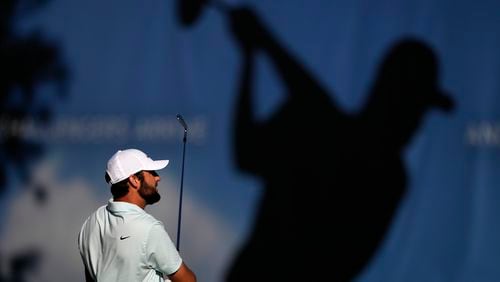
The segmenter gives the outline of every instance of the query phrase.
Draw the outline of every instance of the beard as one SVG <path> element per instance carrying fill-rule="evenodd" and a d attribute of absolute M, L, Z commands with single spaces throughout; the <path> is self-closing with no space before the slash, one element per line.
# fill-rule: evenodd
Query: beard
<path fill-rule="evenodd" d="M 161 197 L 156 188 L 156 187 L 149 185 L 144 181 L 142 181 L 138 193 L 139 191 L 140 196 L 146 201 L 146 204 L 150 205 L 155 203 L 159 201 Z"/>

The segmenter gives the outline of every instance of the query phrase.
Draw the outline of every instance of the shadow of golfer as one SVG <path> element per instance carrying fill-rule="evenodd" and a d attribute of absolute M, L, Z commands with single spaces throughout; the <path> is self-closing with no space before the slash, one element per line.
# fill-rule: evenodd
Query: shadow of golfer
<path fill-rule="evenodd" d="M 407 177 L 401 154 L 411 140 L 428 110 L 435 107 L 448 111 L 452 109 L 453 103 L 438 87 L 438 63 L 433 51 L 424 43 L 416 39 L 403 39 L 392 46 L 380 66 L 366 103 L 359 113 L 349 114 L 341 110 L 331 99 L 332 95 L 293 57 L 288 53 L 264 26 L 253 12 L 247 9 L 234 9 L 230 15 L 231 29 L 243 55 L 243 60 L 239 94 L 235 110 L 234 129 L 235 160 L 238 169 L 259 177 L 266 184 L 258 208 L 253 228 L 246 243 L 236 257 L 226 277 L 226 281 L 347 281 L 352 280 L 370 260 L 384 237 L 407 186 Z M 285 102 L 266 120 L 262 121 L 255 119 L 252 98 L 252 81 L 254 73 L 254 61 L 256 52 L 264 53 L 276 69 L 285 86 L 288 95 Z"/>

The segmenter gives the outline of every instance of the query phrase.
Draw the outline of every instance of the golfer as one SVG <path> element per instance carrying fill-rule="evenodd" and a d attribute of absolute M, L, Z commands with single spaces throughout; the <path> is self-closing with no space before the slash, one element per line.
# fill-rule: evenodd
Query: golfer
<path fill-rule="evenodd" d="M 110 186 L 112 197 L 106 205 L 99 208 L 84 222 L 78 237 L 78 246 L 85 268 L 86 281 L 106 282 L 115 281 L 125 282 L 154 281 L 191 282 L 197 281 L 195 275 L 183 261 L 171 240 L 162 223 L 149 214 L 145 212 L 144 208 L 159 201 L 161 197 L 157 189 L 160 178 L 156 171 L 165 168 L 169 160 L 153 160 L 140 150 L 134 149 L 118 150 L 108 161 L 105 177 Z"/>

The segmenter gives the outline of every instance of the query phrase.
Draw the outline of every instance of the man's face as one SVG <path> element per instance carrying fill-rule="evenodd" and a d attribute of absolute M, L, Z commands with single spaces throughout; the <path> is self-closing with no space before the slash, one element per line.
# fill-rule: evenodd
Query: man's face
<path fill-rule="evenodd" d="M 143 176 L 145 178 L 141 181 L 141 185 L 138 192 L 141 196 L 146 202 L 146 204 L 150 205 L 155 203 L 159 201 L 161 198 L 160 194 L 158 193 L 157 186 L 160 179 L 159 175 L 154 171 L 143 171 Z"/>

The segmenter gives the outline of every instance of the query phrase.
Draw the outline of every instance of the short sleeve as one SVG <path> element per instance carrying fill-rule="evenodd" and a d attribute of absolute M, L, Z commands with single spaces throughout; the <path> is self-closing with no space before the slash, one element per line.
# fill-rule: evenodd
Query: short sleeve
<path fill-rule="evenodd" d="M 149 232 L 148 239 L 146 242 L 146 259 L 150 267 L 166 275 L 170 275 L 176 272 L 181 267 L 182 260 L 176 248 L 165 229 L 161 223 L 158 223 L 153 225 Z"/>

